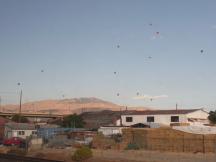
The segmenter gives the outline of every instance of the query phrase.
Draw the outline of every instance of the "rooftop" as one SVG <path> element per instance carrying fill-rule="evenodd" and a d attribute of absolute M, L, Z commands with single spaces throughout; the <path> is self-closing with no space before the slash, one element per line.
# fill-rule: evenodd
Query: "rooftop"
<path fill-rule="evenodd" d="M 138 111 L 130 111 L 122 113 L 122 115 L 159 115 L 174 114 L 186 114 L 194 112 L 199 110 L 203 110 L 201 109 L 179 109 L 177 110 L 154 110 Z"/>
<path fill-rule="evenodd" d="M 9 122 L 11 123 L 6 123 L 5 126 L 11 128 L 13 130 L 35 130 L 35 125 L 33 124 L 23 123 L 19 123 Z"/>

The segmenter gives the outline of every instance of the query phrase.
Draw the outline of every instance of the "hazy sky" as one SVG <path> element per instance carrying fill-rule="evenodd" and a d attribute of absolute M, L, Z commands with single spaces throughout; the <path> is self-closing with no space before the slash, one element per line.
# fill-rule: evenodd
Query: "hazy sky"
<path fill-rule="evenodd" d="M 35 100 L 56 99 L 68 98 L 93 96 L 119 104 L 130 105 L 139 105 L 166 108 L 174 108 L 177 101 L 181 108 L 192 108 L 205 107 L 213 110 L 216 106 L 216 37 L 216 1 L 204 0 L 160 0 L 64 0 L 0 0 L 0 95 L 3 103 L 18 103 L 18 93 L 22 88 L 24 95 L 24 102 Z M 133 99 L 138 91 L 140 95 L 161 96 L 152 101 L 148 99 L 138 100 Z M 16 85 L 20 82 L 21 86 Z"/>

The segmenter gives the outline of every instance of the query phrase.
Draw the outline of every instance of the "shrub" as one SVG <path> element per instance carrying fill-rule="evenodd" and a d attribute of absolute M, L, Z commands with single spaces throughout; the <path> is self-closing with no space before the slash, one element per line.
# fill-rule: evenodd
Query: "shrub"
<path fill-rule="evenodd" d="M 78 128 L 83 128 L 85 124 L 85 123 L 83 119 L 80 115 L 74 114 L 70 115 L 64 117 L 62 122 L 61 125 L 61 126 L 65 127 Z"/>
<path fill-rule="evenodd" d="M 18 114 L 15 114 L 14 117 L 13 115 L 11 120 L 15 122 L 28 123 L 29 122 L 28 118 L 25 117 Z"/>
<path fill-rule="evenodd" d="M 208 119 L 210 120 L 211 124 L 216 124 L 216 111 L 210 111 L 209 114 Z"/>
<path fill-rule="evenodd" d="M 82 148 L 76 150 L 74 154 L 72 156 L 72 160 L 79 162 L 81 162 L 90 158 L 93 156 L 91 149 L 88 147 L 85 146 L 81 147 Z"/>
<path fill-rule="evenodd" d="M 126 150 L 139 150 L 139 146 L 135 143 L 129 143 L 126 148 Z"/>

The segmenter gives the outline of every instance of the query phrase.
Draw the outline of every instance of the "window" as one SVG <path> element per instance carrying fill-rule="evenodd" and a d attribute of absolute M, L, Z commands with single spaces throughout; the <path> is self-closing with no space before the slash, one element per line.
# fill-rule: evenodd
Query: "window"
<path fill-rule="evenodd" d="M 148 116 L 147 118 L 147 122 L 154 122 L 154 116 Z"/>
<path fill-rule="evenodd" d="M 171 116 L 171 122 L 179 122 L 179 116 Z"/>
<path fill-rule="evenodd" d="M 37 131 L 32 131 L 32 135 L 37 135 Z"/>
<path fill-rule="evenodd" d="M 126 122 L 132 122 L 133 120 L 133 118 L 131 117 L 126 117 Z"/>
<path fill-rule="evenodd" d="M 25 135 L 25 132 L 23 131 L 18 131 L 18 135 Z"/>

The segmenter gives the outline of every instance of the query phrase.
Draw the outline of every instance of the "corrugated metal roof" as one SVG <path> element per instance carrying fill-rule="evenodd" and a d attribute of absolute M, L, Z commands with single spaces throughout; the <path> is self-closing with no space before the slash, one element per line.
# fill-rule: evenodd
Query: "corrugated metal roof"
<path fill-rule="evenodd" d="M 201 109 L 179 109 L 177 110 L 154 110 L 138 111 L 133 111 L 125 112 L 121 115 L 159 115 L 174 114 L 186 114 L 194 112 L 199 110 L 203 110 Z"/>
<path fill-rule="evenodd" d="M 6 122 L 5 127 L 8 127 L 12 129 L 13 130 L 35 130 L 35 125 L 34 124 L 22 123 L 15 123 L 9 122 L 11 123 L 7 123 Z"/>

